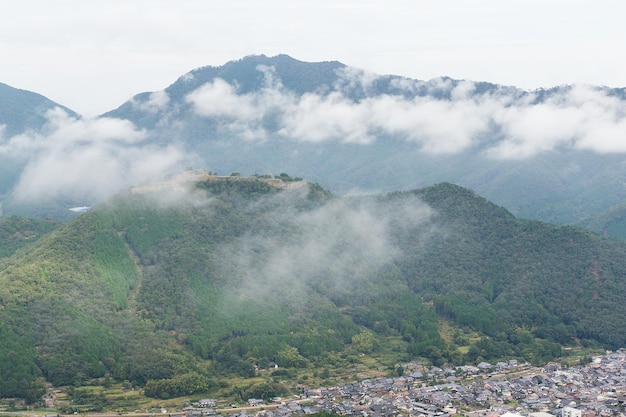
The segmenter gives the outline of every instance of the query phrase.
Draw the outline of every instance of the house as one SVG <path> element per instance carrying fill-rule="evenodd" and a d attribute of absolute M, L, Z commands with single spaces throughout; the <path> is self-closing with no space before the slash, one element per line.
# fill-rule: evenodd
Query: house
<path fill-rule="evenodd" d="M 469 365 L 465 366 L 461 366 L 456 369 L 461 369 L 461 372 L 467 375 L 475 375 L 479 373 L 480 371 L 480 369 L 474 366 L 470 366 Z"/>
<path fill-rule="evenodd" d="M 486 371 L 493 367 L 492 366 L 490 363 L 486 362 L 482 362 L 477 365 L 477 367 L 481 370 Z"/>
<path fill-rule="evenodd" d="M 581 417 L 581 410 L 567 406 L 563 408 L 561 413 L 561 417 Z"/>
<path fill-rule="evenodd" d="M 200 399 L 202 400 L 198 401 L 197 406 L 201 408 L 214 407 L 215 407 L 216 403 L 217 402 L 213 399 Z"/>
<path fill-rule="evenodd" d="M 501 371 L 505 369 L 509 368 L 509 363 L 507 362 L 497 362 L 496 365 L 495 364 L 497 370 Z"/>
<path fill-rule="evenodd" d="M 546 412 L 532 412 L 534 413 L 529 413 L 529 417 L 555 417 L 554 415 Z"/>
<path fill-rule="evenodd" d="M 559 368 L 558 364 L 554 363 L 549 363 L 543 367 L 542 372 L 549 373 L 556 372 Z"/>
<path fill-rule="evenodd" d="M 507 412 L 500 416 L 501 417 L 523 417 L 519 414 L 510 412 Z"/>
<path fill-rule="evenodd" d="M 249 406 L 254 407 L 260 406 L 264 404 L 264 400 L 260 399 L 251 398 L 247 401 Z"/>

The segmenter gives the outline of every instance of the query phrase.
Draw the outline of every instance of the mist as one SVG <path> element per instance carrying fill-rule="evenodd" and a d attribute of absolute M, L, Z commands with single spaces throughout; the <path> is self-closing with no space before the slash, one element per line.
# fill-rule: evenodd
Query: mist
<path fill-rule="evenodd" d="M 71 117 L 61 109 L 57 108 L 46 112 L 47 123 L 41 131 L 29 131 L 0 141 L 0 155 L 20 162 L 24 166 L 12 191 L 16 201 L 26 203 L 39 200 L 55 198 L 65 198 L 90 204 L 99 202 L 122 189 L 142 183 L 159 179 L 171 172 L 179 172 L 190 157 L 182 147 L 174 143 L 162 146 L 149 144 L 147 132 L 137 129 L 130 121 L 108 118 L 84 119 Z"/>
<path fill-rule="evenodd" d="M 267 213 L 259 222 L 259 227 L 221 248 L 218 257 L 223 276 L 236 276 L 236 295 L 241 300 L 263 300 L 277 293 L 292 309 L 298 309 L 313 290 L 324 293 L 332 299 L 361 294 L 384 268 L 393 269 L 393 262 L 404 255 L 396 240 L 399 231 L 410 234 L 413 241 L 412 254 L 418 253 L 433 233 L 441 233 L 431 220 L 437 215 L 431 208 L 415 197 L 411 197 L 385 202 L 372 197 L 346 197 L 331 200 L 313 210 L 299 210 L 293 200 L 305 198 L 302 194 L 305 190 L 289 190 L 272 197 L 264 199 L 251 211 Z"/>
<path fill-rule="evenodd" d="M 528 92 L 512 88 L 503 88 L 479 91 L 476 83 L 469 81 L 454 82 L 450 79 L 438 78 L 426 82 L 399 78 L 392 79 L 393 94 L 375 94 L 375 82 L 381 76 L 348 67 L 339 72 L 339 79 L 331 91 L 308 93 L 297 95 L 285 88 L 271 68 L 261 67 L 266 84 L 259 91 L 239 94 L 236 87 L 219 78 L 205 84 L 185 97 L 196 114 L 204 117 L 219 118 L 222 129 L 239 134 L 247 140 L 264 141 L 276 136 L 299 142 L 319 143 L 330 142 L 368 144 L 389 136 L 412 143 L 426 154 L 455 154 L 474 149 L 491 158 L 500 159 L 521 159 L 563 148 L 605 153 L 622 153 L 626 152 L 626 101 L 602 88 L 583 85 L 575 85 L 553 90 L 546 94 L 541 90 Z M 357 90 L 365 96 L 357 100 L 349 97 Z"/>
<path fill-rule="evenodd" d="M 42 129 L 9 137 L 0 125 L 0 158 L 11 163 L 18 173 L 12 189 L 0 191 L 23 203 L 53 199 L 93 205 L 128 187 L 158 181 L 189 166 L 204 166 L 213 155 L 197 153 L 192 147 L 199 143 L 210 153 L 212 137 L 186 138 L 183 124 L 187 121 L 182 112 L 189 107 L 195 117 L 210 118 L 216 127 L 215 134 L 244 141 L 253 149 L 255 144 L 276 141 L 320 145 L 337 143 L 365 147 L 384 140 L 412 146 L 427 157 L 470 154 L 494 160 L 522 160 L 546 153 L 564 150 L 575 150 L 605 154 L 626 153 L 626 101 L 614 91 L 596 87 L 577 85 L 551 90 L 529 92 L 507 87 L 484 89 L 478 83 L 440 78 L 424 81 L 395 77 L 389 78 L 350 67 L 341 68 L 336 82 L 322 91 L 297 94 L 286 88 L 272 67 L 260 66 L 256 69 L 264 80 L 261 89 L 242 94 L 237 84 L 217 78 L 202 85 L 185 96 L 182 103 L 174 101 L 164 89 L 130 102 L 135 110 L 159 119 L 154 131 L 139 128 L 127 120 L 103 117 L 91 119 L 74 118 L 59 108 L 46 112 L 47 122 Z M 381 80 L 387 80 L 389 87 L 386 94 L 377 93 Z M 264 171 L 268 161 L 257 161 Z M 249 162 L 243 162 L 244 168 L 254 170 Z"/>

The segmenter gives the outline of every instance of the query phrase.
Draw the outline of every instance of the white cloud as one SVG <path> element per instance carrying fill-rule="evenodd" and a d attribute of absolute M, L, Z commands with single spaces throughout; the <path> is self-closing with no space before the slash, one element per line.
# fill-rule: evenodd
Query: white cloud
<path fill-rule="evenodd" d="M 458 83 L 457 86 L 452 89 L 451 94 L 452 101 L 468 99 L 471 99 L 471 95 L 475 92 L 475 82 L 463 80 Z"/>
<path fill-rule="evenodd" d="M 582 85 L 556 90 L 542 100 L 537 99 L 540 93 L 524 93 L 514 89 L 507 89 L 476 93 L 476 84 L 465 81 L 456 83 L 449 79 L 436 79 L 426 82 L 416 82 L 400 79 L 392 85 L 397 89 L 405 89 L 406 95 L 371 95 L 356 101 L 346 95 L 353 86 L 362 86 L 365 92 L 372 84 L 374 79 L 358 71 L 342 71 L 342 82 L 335 86 L 342 89 L 327 93 L 307 93 L 299 97 L 284 88 L 269 69 L 263 69 L 266 76 L 266 86 L 255 92 L 238 95 L 235 87 L 219 79 L 201 87 L 187 97 L 198 114 L 209 117 L 220 117 L 224 127 L 248 139 L 268 139 L 270 132 L 295 141 L 313 142 L 336 141 L 346 143 L 370 144 L 385 135 L 416 143 L 425 153 L 448 154 L 462 152 L 476 146 L 486 149 L 487 155 L 496 158 L 524 158 L 565 146 L 577 149 L 599 152 L 626 152 L 626 105 L 624 100 L 610 96 L 603 90 Z M 420 91 L 421 95 L 411 98 L 409 94 Z M 269 128 L 265 122 L 270 119 L 274 122 Z"/>
<path fill-rule="evenodd" d="M 102 142 L 110 144 L 129 145 L 145 140 L 146 132 L 137 130 L 130 121 L 110 118 L 84 119 L 78 119 L 71 116 L 59 107 L 46 111 L 47 122 L 39 132 L 31 131 L 6 139 L 0 144 L 0 153 L 16 157 L 29 156 L 33 152 L 58 150 L 95 144 Z"/>
<path fill-rule="evenodd" d="M 370 119 L 375 126 L 389 134 L 394 134 L 406 139 L 420 144 L 424 151 L 432 153 L 454 153 L 462 151 L 472 145 L 473 138 L 487 130 L 489 121 L 489 108 L 470 100 L 450 101 L 419 97 L 412 100 L 407 100 L 397 96 L 383 96 L 372 100 L 372 109 Z"/>
<path fill-rule="evenodd" d="M 288 108 L 284 109 L 282 120 L 282 129 L 278 132 L 285 136 L 308 142 L 320 142 L 330 140 L 337 140 L 348 143 L 371 143 L 375 138 L 368 133 L 371 127 L 368 120 L 370 112 L 367 106 L 356 104 L 339 93 L 333 93 L 325 96 L 314 94 L 306 94 L 301 97 L 290 102 Z"/>
<path fill-rule="evenodd" d="M 240 296 L 259 299 L 271 292 L 280 290 L 292 294 L 296 306 L 309 285 L 321 285 L 332 293 L 344 293 L 349 292 L 370 278 L 381 268 L 391 263 L 401 255 L 401 251 L 392 238 L 395 230 L 411 231 L 416 253 L 436 230 L 431 221 L 435 214 L 432 209 L 414 197 L 408 197 L 388 205 L 369 198 L 347 198 L 328 202 L 323 206 L 309 211 L 295 210 L 296 204 L 285 204 L 284 199 L 307 197 L 299 195 L 302 190 L 289 190 L 259 202 L 267 208 L 259 211 L 266 213 L 262 222 L 272 225 L 274 233 L 264 233 L 262 229 L 245 235 L 222 247 L 222 267 L 231 270 L 227 275 L 239 277 Z M 277 229 L 285 232 L 276 234 Z"/>
<path fill-rule="evenodd" d="M 337 70 L 338 79 L 334 87 L 340 91 L 349 91 L 358 88 L 362 89 L 365 92 L 371 92 L 374 84 L 381 76 L 375 73 L 354 67 L 346 66 Z"/>
<path fill-rule="evenodd" d="M 522 158 L 532 156 L 538 153 L 553 150 L 563 146 L 602 153 L 613 152 L 626 152 L 626 103 L 597 89 L 582 85 L 573 87 L 568 91 L 556 94 L 537 104 L 527 104 L 497 108 L 493 120 L 501 127 L 504 137 L 502 141 L 490 150 L 492 156 L 506 158 Z"/>
<path fill-rule="evenodd" d="M 72 199 L 79 198 L 94 203 L 106 198 L 122 189 L 150 179 L 157 179 L 174 170 L 180 169 L 188 155 L 181 149 L 174 145 L 161 147 L 145 144 L 146 132 L 137 129 L 128 121 L 109 118 L 85 119 L 76 119 L 66 114 L 63 110 L 57 108 L 47 113 L 48 122 L 40 132 L 28 132 L 8 139 L 0 143 L 0 154 L 25 162 L 25 166 L 13 191 L 17 200 L 30 201 L 61 196 Z"/>
<path fill-rule="evenodd" d="M 168 94 L 163 90 L 155 92 L 151 93 L 146 101 L 140 102 L 133 100 L 131 101 L 133 105 L 139 110 L 150 113 L 157 113 L 166 109 L 170 101 Z"/>
<path fill-rule="evenodd" d="M 197 114 L 209 117 L 222 117 L 249 122 L 258 120 L 259 116 L 259 110 L 257 105 L 257 101 L 253 95 L 238 95 L 235 87 L 220 78 L 205 84 L 196 90 L 189 94 L 186 98 L 193 106 Z"/>
<path fill-rule="evenodd" d="M 390 81 L 390 87 L 398 90 L 407 92 L 412 93 L 416 93 L 425 85 L 425 81 L 411 79 L 409 78 L 400 77 L 394 78 Z"/>
<path fill-rule="evenodd" d="M 209 117 L 223 117 L 222 123 L 232 132 L 254 132 L 243 137 L 267 138 L 268 134 L 261 122 L 269 116 L 277 118 L 279 126 L 277 133 L 293 140 L 309 142 L 321 142 L 334 140 L 346 143 L 357 143 L 366 144 L 375 141 L 377 133 L 394 134 L 420 144 L 425 151 L 435 153 L 457 152 L 471 145 L 473 136 L 487 129 L 489 118 L 476 102 L 466 98 L 474 88 L 472 83 L 462 83 L 454 90 L 450 81 L 437 80 L 429 84 L 429 88 L 440 92 L 445 89 L 459 99 L 452 101 L 418 97 L 412 100 L 397 96 L 384 95 L 367 98 L 355 103 L 338 90 L 329 94 L 307 93 L 299 97 L 283 88 L 281 84 L 275 81 L 266 82 L 266 87 L 256 92 L 241 95 L 237 95 L 235 87 L 220 79 L 207 83 L 187 96 L 187 100 L 193 104 L 197 114 Z M 340 87 L 347 90 L 357 85 L 367 90 L 374 79 L 358 71 L 343 71 Z"/>
<path fill-rule="evenodd" d="M 264 120 L 293 106 L 294 97 L 283 89 L 280 81 L 275 78 L 273 69 L 260 65 L 257 69 L 264 74 L 264 87 L 256 92 L 245 94 L 238 94 L 236 85 L 234 86 L 219 78 L 203 85 L 186 96 L 186 101 L 192 105 L 194 110 L 198 115 L 216 118 L 224 128 L 246 140 L 265 140 L 268 133 L 263 126 Z"/>

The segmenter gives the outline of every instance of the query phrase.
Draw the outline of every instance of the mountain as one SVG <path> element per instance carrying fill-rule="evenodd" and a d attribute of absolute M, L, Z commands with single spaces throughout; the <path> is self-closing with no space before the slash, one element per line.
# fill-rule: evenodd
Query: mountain
<path fill-rule="evenodd" d="M 0 150 L 0 189 L 6 215 L 19 214 L 41 217 L 72 218 L 67 207 L 101 202 L 116 192 L 141 182 L 150 182 L 189 167 L 200 167 L 226 175 L 237 171 L 245 175 L 293 172 L 338 194 L 376 193 L 419 188 L 446 181 L 470 188 L 520 217 L 560 224 L 592 224 L 596 217 L 623 204 L 626 198 L 623 135 L 626 89 L 573 85 L 527 91 L 507 86 L 442 77 L 426 81 L 397 76 L 375 74 L 337 62 L 302 62 L 285 55 L 270 57 L 260 55 L 189 71 L 163 90 L 138 94 L 118 108 L 92 120 L 82 120 L 69 111 L 49 113 L 45 130 L 36 130 Z M 11 89 L 4 96 L 4 114 L 20 120 L 38 116 L 39 127 L 43 122 L 35 95 Z M 5 128 L 5 142 L 22 128 Z M 610 235 L 618 229 L 605 228 Z"/>
<path fill-rule="evenodd" d="M 58 107 L 61 108 L 70 115 L 77 116 L 73 111 L 59 104 L 54 102 L 39 94 L 32 92 L 15 88 L 0 82 L 0 126 L 4 126 L 2 132 L 3 136 L 10 137 L 24 132 L 28 130 L 39 130 L 47 123 L 46 112 Z"/>
<path fill-rule="evenodd" d="M 626 95 L 624 89 L 583 86 L 566 86 L 530 91 L 488 83 L 441 78 L 423 81 L 398 76 L 374 74 L 336 62 L 305 63 L 284 55 L 269 57 L 261 55 L 230 62 L 220 67 L 203 67 L 187 73 L 162 91 L 139 94 L 120 107 L 103 115 L 131 121 L 146 131 L 156 143 L 170 143 L 175 138 L 198 159 L 189 165 L 205 167 L 224 174 L 239 170 L 247 174 L 259 173 L 298 172 L 306 179 L 320 184 L 336 193 L 377 192 L 412 189 L 446 181 L 470 188 L 521 217 L 561 224 L 574 224 L 591 219 L 613 206 L 623 204 L 626 198 L 623 146 L 609 145 L 619 143 Z"/>
<path fill-rule="evenodd" d="M 626 205 L 618 205 L 610 208 L 592 219 L 588 219 L 580 223 L 579 225 L 595 232 L 603 235 L 623 238 L 626 237 Z"/>
<path fill-rule="evenodd" d="M 598 236 L 583 229 L 522 220 L 466 188 L 444 183 L 412 191 L 364 196 L 338 197 L 320 187 L 283 174 L 280 178 L 231 176 L 220 177 L 195 170 L 159 183 L 132 188 L 63 225 L 0 262 L 0 375 L 0 395 L 37 399 L 46 380 L 57 386 L 82 384 L 107 378 L 144 386 L 147 394 L 161 398 L 207 391 L 218 387 L 222 378 L 233 374 L 247 379 L 273 361 L 285 369 L 304 373 L 329 366 L 353 368 L 355 363 L 387 352 L 395 363 L 420 357 L 439 365 L 448 362 L 456 364 L 509 357 L 540 363 L 562 354 L 561 345 L 624 347 L 626 308 L 623 302 L 626 243 Z M 443 321 L 456 332 L 453 338 L 440 327 Z"/>
<path fill-rule="evenodd" d="M 0 219 L 0 258 L 9 257 L 19 250 L 33 243 L 46 234 L 50 232 L 60 225 L 60 222 L 52 219 L 32 219 L 15 216 Z"/>
<path fill-rule="evenodd" d="M 259 56 L 249 56 L 237 61 L 231 61 L 220 67 L 208 66 L 194 70 L 182 76 L 173 84 L 164 90 L 167 103 L 159 102 L 156 98 L 161 94 L 147 92 L 139 94 L 118 108 L 102 115 L 104 117 L 111 117 L 131 120 L 136 123 L 139 127 L 153 130 L 160 125 L 161 118 L 169 113 L 168 109 L 161 106 L 176 107 L 182 118 L 192 116 L 192 106 L 186 102 L 187 95 L 206 84 L 218 79 L 223 80 L 232 85 L 236 85 L 238 94 L 249 94 L 260 90 L 267 86 L 267 79 L 264 71 L 271 71 L 276 73 L 279 82 L 289 90 L 300 95 L 317 91 L 321 88 L 329 88 L 338 80 L 337 71 L 347 67 L 339 62 L 306 63 L 296 60 L 286 55 L 280 55 L 271 58 L 261 55 Z"/>
<path fill-rule="evenodd" d="M 3 207 L 8 209 L 6 214 L 34 214 L 20 206 L 17 210 L 13 210 L 11 198 L 12 190 L 20 178 L 28 164 L 28 157 L 15 152 L 16 146 L 11 143 L 11 139 L 27 133 L 38 134 L 50 123 L 50 113 L 60 109 L 71 117 L 79 117 L 75 112 L 36 93 L 19 89 L 0 83 L 0 215 L 4 214 Z"/>

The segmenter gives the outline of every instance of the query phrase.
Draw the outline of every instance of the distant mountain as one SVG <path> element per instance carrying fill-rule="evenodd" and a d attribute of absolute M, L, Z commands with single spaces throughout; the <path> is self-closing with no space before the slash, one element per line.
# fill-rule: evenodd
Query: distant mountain
<path fill-rule="evenodd" d="M 594 218 L 580 223 L 580 226 L 584 227 L 603 235 L 622 238 L 626 238 L 626 205 L 620 205 L 614 206 Z"/>
<path fill-rule="evenodd" d="M 27 132 L 40 133 L 49 121 L 49 112 L 55 109 L 61 109 L 70 116 L 79 117 L 75 112 L 36 93 L 14 88 L 8 85 L 0 83 L 0 214 L 34 214 L 32 211 L 24 210 L 22 206 L 16 210 L 12 210 L 11 197 L 11 189 L 15 186 L 27 165 L 27 158 L 14 152 L 13 147 L 8 141 L 12 138 Z M 4 213 L 3 206 L 9 210 Z M 51 204 L 50 200 L 46 204 Z"/>
<path fill-rule="evenodd" d="M 621 295 L 626 289 L 626 245 L 578 228 L 554 226 L 535 221 L 521 220 L 468 189 L 446 183 L 412 191 L 356 197 L 336 197 L 322 188 L 284 175 L 279 178 L 218 177 L 201 172 L 187 172 L 184 176 L 130 190 L 63 225 L 0 263 L 0 395 L 37 399 L 46 380 L 56 385 L 78 385 L 107 378 L 145 386 L 146 394 L 162 398 L 207 391 L 218 386 L 221 377 L 236 375 L 247 379 L 272 361 L 286 370 L 322 369 L 332 363 L 339 368 L 392 350 L 396 362 L 421 358 L 437 365 L 471 363 L 499 358 L 522 358 L 538 364 L 562 354 L 561 345 L 624 347 L 626 330 L 626 308 Z"/>
<path fill-rule="evenodd" d="M 57 107 L 64 109 L 70 115 L 77 116 L 77 114 L 65 107 L 48 99 L 42 95 L 32 92 L 15 88 L 0 82 L 0 126 L 4 126 L 2 132 L 3 136 L 10 137 L 22 133 L 27 130 L 40 130 L 48 120 L 46 117 L 46 112 Z"/>
<path fill-rule="evenodd" d="M 566 86 L 529 91 L 482 82 L 470 82 L 444 78 L 422 81 L 397 76 L 373 74 L 335 62 L 305 63 L 284 55 L 269 57 L 261 55 L 230 62 L 220 67 L 203 67 L 190 72 L 162 91 L 140 94 L 104 116 L 126 119 L 147 130 L 153 141 L 164 143 L 177 139 L 199 158 L 193 164 L 226 174 L 238 170 L 248 174 L 259 173 L 298 172 L 306 178 L 339 193 L 404 190 L 447 181 L 471 188 L 522 217 L 562 224 L 572 224 L 591 218 L 626 200 L 626 170 L 623 165 L 623 149 L 600 148 L 604 136 L 619 135 L 621 115 L 626 103 L 624 89 Z M 618 119 L 605 125 L 589 118 L 605 118 Z"/>
<path fill-rule="evenodd" d="M 268 70 L 275 71 L 277 78 L 284 87 L 299 95 L 318 91 L 320 88 L 327 89 L 333 85 L 338 79 L 337 71 L 347 66 L 338 62 L 309 63 L 298 61 L 286 55 L 280 55 L 270 58 L 263 55 L 249 56 L 237 61 L 231 61 L 220 67 L 207 66 L 192 71 L 182 76 L 173 84 L 164 90 L 169 103 L 157 103 L 154 94 L 149 92 L 138 94 L 118 108 L 102 115 L 104 117 L 113 117 L 131 120 L 142 128 L 153 129 L 162 126 L 160 117 L 170 114 L 172 107 L 176 107 L 181 117 L 190 117 L 192 112 L 191 105 L 185 102 L 187 95 L 206 84 L 220 78 L 232 85 L 237 85 L 237 94 L 246 94 L 258 91 L 267 86 L 267 79 L 263 70 L 265 66 Z"/>
<path fill-rule="evenodd" d="M 562 86 L 531 91 L 484 82 L 456 80 L 445 77 L 424 81 L 397 76 L 375 74 L 337 62 L 302 62 L 285 55 L 270 57 L 260 55 L 189 71 L 164 90 L 138 94 L 122 106 L 88 122 L 54 114 L 47 131 L 31 139 L 37 152 L 29 143 L 18 157 L 0 148 L 0 194 L 4 194 L 4 213 L 68 218 L 67 206 L 97 203 L 121 189 L 193 166 L 228 175 L 235 171 L 245 175 L 299 172 L 305 179 L 343 195 L 415 189 L 444 181 L 467 187 L 512 211 L 516 216 L 559 224 L 591 224 L 597 216 L 626 202 L 626 167 L 623 162 L 626 90 L 587 86 Z M 34 105 L 23 106 L 16 92 L 6 96 L 13 110 L 23 118 L 36 113 Z M 618 229 L 603 228 L 610 235 Z M 70 136 L 70 141 L 58 140 Z"/>

